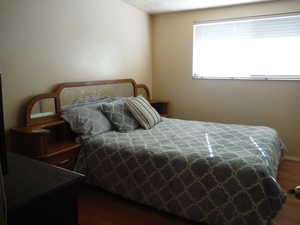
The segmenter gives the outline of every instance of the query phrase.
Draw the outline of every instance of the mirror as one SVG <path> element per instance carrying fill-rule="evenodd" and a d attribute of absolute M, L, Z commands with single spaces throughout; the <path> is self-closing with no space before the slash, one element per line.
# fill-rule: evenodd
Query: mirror
<path fill-rule="evenodd" d="M 55 106 L 55 99 L 53 98 L 45 98 L 36 102 L 33 106 L 30 117 L 33 119 L 33 118 L 37 118 L 46 117 L 51 115 L 55 115 L 56 111 Z"/>
<path fill-rule="evenodd" d="M 60 94 L 60 99 L 62 108 L 75 103 L 76 101 L 86 99 L 92 97 L 103 97 L 107 96 L 114 97 L 127 97 L 134 96 L 134 87 L 133 89 L 132 83 L 115 83 L 111 84 L 93 85 L 89 86 L 71 87 L 64 88 Z"/>

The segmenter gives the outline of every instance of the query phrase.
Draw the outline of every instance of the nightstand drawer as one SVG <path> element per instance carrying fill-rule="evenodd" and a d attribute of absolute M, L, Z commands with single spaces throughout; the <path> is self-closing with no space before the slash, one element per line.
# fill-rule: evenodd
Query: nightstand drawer
<path fill-rule="evenodd" d="M 65 152 L 59 153 L 55 155 L 41 159 L 44 161 L 51 164 L 61 167 L 69 169 L 73 169 L 77 157 L 77 153 L 78 153 L 77 149 L 75 150 L 73 150 Z"/>

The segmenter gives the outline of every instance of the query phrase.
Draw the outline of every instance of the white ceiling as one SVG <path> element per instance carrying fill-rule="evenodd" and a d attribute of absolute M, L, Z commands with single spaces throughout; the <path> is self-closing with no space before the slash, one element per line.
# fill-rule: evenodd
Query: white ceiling
<path fill-rule="evenodd" d="M 233 5 L 253 3 L 258 2 L 273 1 L 275 0 L 122 0 L 129 4 L 134 6 L 147 12 L 151 14 L 160 13 L 179 11 L 199 9 L 217 7 L 228 6 Z"/>

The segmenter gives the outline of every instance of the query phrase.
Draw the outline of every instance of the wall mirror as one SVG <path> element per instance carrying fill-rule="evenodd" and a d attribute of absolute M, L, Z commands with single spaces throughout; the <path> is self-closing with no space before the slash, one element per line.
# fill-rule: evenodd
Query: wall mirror
<path fill-rule="evenodd" d="M 57 114 L 56 113 L 55 102 L 55 98 L 46 98 L 38 100 L 34 105 L 33 105 L 30 116 L 31 119 L 45 117 L 53 115 Z"/>

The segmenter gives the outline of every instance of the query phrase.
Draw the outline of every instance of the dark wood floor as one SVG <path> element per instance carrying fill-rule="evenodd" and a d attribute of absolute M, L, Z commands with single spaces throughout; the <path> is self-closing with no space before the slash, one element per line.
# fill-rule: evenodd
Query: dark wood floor
<path fill-rule="evenodd" d="M 279 182 L 284 189 L 287 190 L 291 188 L 293 188 L 298 185 L 300 185 L 300 162 L 297 162 L 285 160 L 281 165 L 279 169 Z M 278 225 L 300 225 L 300 200 L 296 199 L 293 195 L 289 195 L 286 203 L 283 208 L 280 212 L 275 221 L 276 221 Z"/>
<path fill-rule="evenodd" d="M 80 198 L 79 211 L 79 221 L 80 225 L 195 225 L 195 224 L 171 215 L 146 207 L 124 200 L 116 196 L 91 188 L 83 188 Z M 285 190 L 295 187 L 296 185 L 300 185 L 300 163 L 286 160 L 281 165 L 279 171 L 279 182 Z M 296 200 L 293 196 L 288 196 L 287 202 L 282 209 L 276 219 L 277 225 L 300 225 L 300 200 Z"/>

